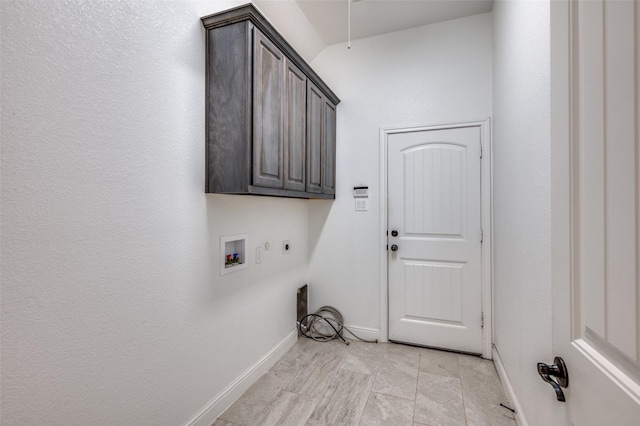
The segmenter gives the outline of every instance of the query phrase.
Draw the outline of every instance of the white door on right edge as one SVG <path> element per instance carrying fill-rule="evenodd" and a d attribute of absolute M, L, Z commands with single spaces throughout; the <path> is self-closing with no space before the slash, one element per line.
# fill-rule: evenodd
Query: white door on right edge
<path fill-rule="evenodd" d="M 544 389 L 564 418 L 555 417 L 556 424 L 582 426 L 640 426 L 640 4 L 639 0 L 590 0 L 552 3 L 553 33 L 557 36 L 552 51 L 552 83 L 559 82 L 552 89 L 552 108 L 555 126 L 552 130 L 552 223 L 553 341 L 554 357 L 563 357 L 568 373 L 568 387 L 562 390 L 566 403 L 555 402 L 556 394 L 550 386 Z M 539 361 L 549 364 L 552 359 Z"/>
<path fill-rule="evenodd" d="M 387 142 L 387 176 L 389 248 L 388 263 L 389 339 L 394 341 L 473 353 L 482 353 L 481 302 L 481 265 L 480 126 L 446 129 L 414 131 L 389 134 Z"/>

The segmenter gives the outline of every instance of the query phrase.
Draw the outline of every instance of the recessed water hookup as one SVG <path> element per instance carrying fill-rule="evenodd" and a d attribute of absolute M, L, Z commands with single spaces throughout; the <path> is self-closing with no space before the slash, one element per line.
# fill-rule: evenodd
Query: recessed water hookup
<path fill-rule="evenodd" d="M 248 234 L 238 234 L 240 235 L 221 236 L 221 246 L 220 250 L 221 254 L 220 271 L 220 275 L 225 275 L 229 273 L 244 269 L 248 267 L 247 250 L 247 246 Z"/>

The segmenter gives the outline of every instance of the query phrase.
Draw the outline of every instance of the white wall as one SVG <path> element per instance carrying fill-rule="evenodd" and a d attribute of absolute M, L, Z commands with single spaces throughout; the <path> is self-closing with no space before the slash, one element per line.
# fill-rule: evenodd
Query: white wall
<path fill-rule="evenodd" d="M 493 94 L 494 228 L 495 344 L 526 418 L 531 425 L 545 425 L 553 423 L 551 407 L 555 400 L 551 387 L 540 379 L 536 372 L 536 362 L 552 362 L 551 343 L 550 189 L 550 10 L 548 1 L 497 1 L 493 8 L 494 30 Z"/>
<path fill-rule="evenodd" d="M 2 399 L 0 409 L 3 424 L 181 424 L 293 329 L 295 288 L 311 278 L 312 308 L 328 303 L 341 309 L 350 324 L 379 329 L 379 127 L 437 124 L 482 119 L 492 116 L 492 16 L 486 14 L 352 42 L 351 51 L 341 44 L 324 50 L 311 64 L 342 99 L 338 119 L 338 192 L 336 202 L 204 195 L 204 34 L 199 17 L 245 1 L 194 2 L 1 2 L 2 103 L 1 202 Z M 550 424 L 543 408 L 553 402 L 548 387 L 535 374 L 535 361 L 550 360 L 549 201 L 548 3 L 544 2 L 497 2 L 494 11 L 494 106 L 496 343 L 530 424 Z M 258 2 L 278 30 L 307 58 L 312 58 L 322 43 L 293 2 Z M 273 246 L 262 264 L 221 278 L 218 273 L 219 236 L 249 231 L 251 251 L 268 240 Z M 371 187 L 370 211 L 354 213 L 351 188 L 363 184 Z M 285 258 L 278 248 L 285 237 L 293 242 L 294 251 Z"/>
<path fill-rule="evenodd" d="M 332 206 L 313 200 L 310 210 L 310 301 L 312 309 L 327 304 L 337 307 L 343 314 L 347 324 L 379 331 L 380 300 L 379 293 L 380 279 L 379 272 L 380 170 L 379 133 L 381 127 L 412 126 L 452 123 L 485 119 L 491 116 L 491 14 L 484 14 L 370 38 L 353 41 L 349 51 L 344 43 L 328 47 L 313 60 L 312 65 L 342 99 L 338 109 L 337 138 L 337 199 Z M 354 212 L 353 186 L 369 185 L 370 195 L 369 212 Z"/>
<path fill-rule="evenodd" d="M 308 280 L 308 202 L 303 200 L 204 195 L 204 136 L 205 35 L 199 17 L 242 2 L 116 2 L 2 1 L 2 111 L 1 265 L 2 275 L 2 392 L 1 417 L 3 425 L 49 424 L 66 425 L 104 424 L 181 425 L 295 328 L 295 289 Z M 249 232 L 251 260 L 256 247 L 269 241 L 273 247 L 260 265 L 223 277 L 219 275 L 219 245 L 220 235 Z M 306 34 L 294 25 L 297 48 L 309 39 L 309 53 L 317 49 L 317 34 Z M 291 239 L 294 251 L 285 257 L 280 250 L 282 239 Z M 272 18 L 293 18 L 272 6 Z M 278 27 L 286 37 L 290 34 L 286 25 Z"/>

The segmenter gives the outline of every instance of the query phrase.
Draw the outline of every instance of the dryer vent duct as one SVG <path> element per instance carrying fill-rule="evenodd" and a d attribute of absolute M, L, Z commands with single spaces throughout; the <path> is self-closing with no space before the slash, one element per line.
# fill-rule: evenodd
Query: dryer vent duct
<path fill-rule="evenodd" d="M 300 287 L 297 291 L 296 312 L 297 310 L 297 321 L 296 323 L 298 331 L 298 337 L 302 336 L 299 325 L 300 320 L 308 315 L 308 286 L 306 283 L 304 286 Z"/>

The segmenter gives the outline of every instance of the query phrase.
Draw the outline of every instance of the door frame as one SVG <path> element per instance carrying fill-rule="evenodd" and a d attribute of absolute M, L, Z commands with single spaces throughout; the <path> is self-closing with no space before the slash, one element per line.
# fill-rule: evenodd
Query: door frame
<path fill-rule="evenodd" d="M 380 295 L 380 342 L 388 342 L 389 337 L 388 292 L 388 269 L 387 228 L 388 224 L 387 171 L 388 136 L 393 134 L 435 130 L 443 130 L 472 127 L 478 127 L 480 131 L 482 155 L 481 160 L 481 224 L 483 231 L 483 242 L 481 246 L 481 300 L 484 323 L 482 331 L 482 357 L 486 359 L 492 359 L 493 325 L 493 280 L 492 219 L 492 167 L 491 122 L 489 118 L 483 120 L 448 124 L 406 127 L 380 127 L 380 223 L 379 227 L 380 249 L 379 253 L 380 277 L 379 287 Z"/>

